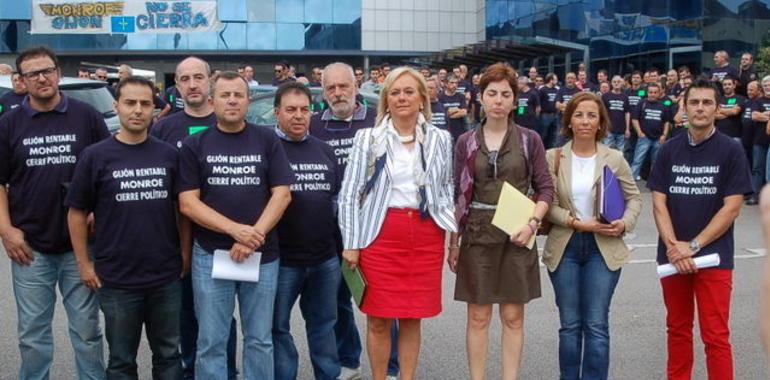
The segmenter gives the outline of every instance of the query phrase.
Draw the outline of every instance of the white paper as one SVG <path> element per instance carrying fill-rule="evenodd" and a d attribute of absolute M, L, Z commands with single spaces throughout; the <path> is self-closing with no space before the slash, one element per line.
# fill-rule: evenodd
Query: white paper
<path fill-rule="evenodd" d="M 258 282 L 259 278 L 261 258 L 262 255 L 260 251 L 255 252 L 242 262 L 238 263 L 232 260 L 228 250 L 215 250 L 213 259 L 212 278 L 237 281 Z"/>
<path fill-rule="evenodd" d="M 698 269 L 702 269 L 714 267 L 720 265 L 720 258 L 718 253 L 711 254 L 694 258 L 693 260 L 695 264 Z M 657 272 L 660 278 L 662 278 L 676 274 L 678 272 L 675 266 L 670 264 L 657 265 Z"/>

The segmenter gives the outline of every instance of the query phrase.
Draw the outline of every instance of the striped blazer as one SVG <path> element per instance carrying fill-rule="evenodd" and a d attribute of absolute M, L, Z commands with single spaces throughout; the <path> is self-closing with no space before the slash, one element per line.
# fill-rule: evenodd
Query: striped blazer
<path fill-rule="evenodd" d="M 388 167 L 393 164 L 393 144 L 398 142 L 397 137 L 384 130 L 385 124 L 371 128 L 360 129 L 356 133 L 339 196 L 339 224 L 343 240 L 344 249 L 361 249 L 370 245 L 378 235 L 386 214 L 391 194 L 391 175 Z M 425 163 L 425 184 L 428 212 L 433 219 L 442 229 L 456 233 L 456 224 L 454 214 L 453 183 L 452 139 L 449 133 L 428 123 L 424 123 L 425 129 L 424 141 Z M 368 155 L 372 154 L 370 146 L 373 140 L 372 135 L 379 133 L 387 133 L 386 142 L 387 164 L 362 203 L 360 202 L 367 179 L 367 175 L 371 175 L 371 168 L 367 168 L 373 160 Z"/>

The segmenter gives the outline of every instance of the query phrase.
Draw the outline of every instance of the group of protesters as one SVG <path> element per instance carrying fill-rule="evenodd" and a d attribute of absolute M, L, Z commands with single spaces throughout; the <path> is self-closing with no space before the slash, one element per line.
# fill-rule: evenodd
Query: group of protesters
<path fill-rule="evenodd" d="M 693 371 L 693 326 L 696 304 L 710 379 L 733 379 L 729 323 L 734 248 L 733 225 L 744 201 L 763 181 L 752 183 L 744 142 L 724 120 L 746 118 L 759 125 L 770 119 L 761 101 L 748 106 L 733 92 L 743 87 L 754 100 L 762 87 L 723 66 L 709 78 L 694 78 L 680 69 L 661 85 L 658 70 L 611 77 L 600 70 L 597 86 L 588 82 L 585 70 L 567 74 L 562 87 L 553 73 L 541 78 L 536 68 L 521 76 L 505 62 L 491 65 L 469 79 L 466 66 L 452 70 L 379 66 L 363 81 L 363 70 L 338 61 L 312 71 L 328 108 L 313 114 L 309 86 L 292 78 L 287 63 L 276 64 L 275 126 L 257 126 L 246 121 L 253 70 L 213 72 L 205 60 L 189 56 L 178 63 L 174 76 L 181 108 L 154 122 L 155 86 L 149 80 L 127 74 L 116 84 L 114 105 L 122 126 L 117 134 L 109 135 L 101 113 L 59 91 L 60 67 L 55 53 L 43 46 L 19 53 L 14 71 L 27 92 L 0 120 L 0 236 L 11 262 L 21 358 L 19 379 L 47 379 L 54 353 L 52 327 L 57 285 L 61 292 L 79 379 L 136 379 L 136 358 L 143 328 L 152 353 L 153 379 L 233 379 L 239 375 L 235 363 L 238 324 L 243 337 L 241 376 L 250 380 L 298 378 L 299 357 L 290 328 L 292 309 L 298 302 L 308 339 L 309 360 L 316 379 L 362 379 L 361 354 L 365 345 L 372 379 L 415 379 L 420 356 L 421 322 L 442 312 L 442 269 L 445 262 L 456 275 L 454 299 L 467 303 L 466 346 L 470 379 L 485 378 L 493 304 L 500 305 L 502 378 L 516 379 L 521 371 L 525 305 L 541 296 L 540 259 L 545 264 L 559 311 L 559 368 L 562 379 L 609 379 L 609 311 L 613 293 L 630 253 L 622 237 L 634 229 L 642 208 L 638 182 L 647 152 L 653 152 L 647 176 L 659 237 L 657 263 L 672 263 L 679 273 L 661 280 L 667 315 L 668 379 L 690 379 Z M 491 224 L 504 183 L 531 197 L 536 205 L 526 224 L 513 231 L 502 231 Z M 607 168 L 618 178 L 624 201 L 623 217 L 608 221 L 597 205 L 597 185 Z M 366 315 L 365 342 L 360 339 L 350 290 L 342 278 L 340 265 L 360 270 L 367 286 L 359 310 Z M 234 262 L 259 261 L 257 280 L 228 280 L 213 275 L 213 268 L 223 258 Z M 716 268 L 698 269 L 693 258 L 717 253 L 721 261 Z M 356 100 L 360 90 L 380 93 L 375 110 Z M 532 241 L 537 234 L 547 234 L 542 259 Z M 105 365 L 103 339 L 110 353 Z"/>

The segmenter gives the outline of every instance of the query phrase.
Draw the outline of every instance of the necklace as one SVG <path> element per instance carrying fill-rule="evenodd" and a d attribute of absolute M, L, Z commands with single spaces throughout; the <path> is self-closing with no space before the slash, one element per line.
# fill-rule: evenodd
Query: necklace
<path fill-rule="evenodd" d="M 415 141 L 415 135 L 413 134 L 405 136 L 399 135 L 398 134 L 398 138 L 400 142 L 405 144 L 410 143 Z"/>

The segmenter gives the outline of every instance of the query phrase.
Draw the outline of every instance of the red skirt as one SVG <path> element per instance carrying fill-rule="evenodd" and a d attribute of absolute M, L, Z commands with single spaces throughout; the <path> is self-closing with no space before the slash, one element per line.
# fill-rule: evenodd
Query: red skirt
<path fill-rule="evenodd" d="M 366 293 L 361 310 L 367 315 L 384 318 L 426 318 L 438 315 L 442 311 L 441 298 L 442 272 L 444 253 L 445 232 L 431 218 L 421 219 L 419 210 L 389 208 L 379 234 L 369 246 L 361 250 L 360 266 L 367 283 Z"/>

